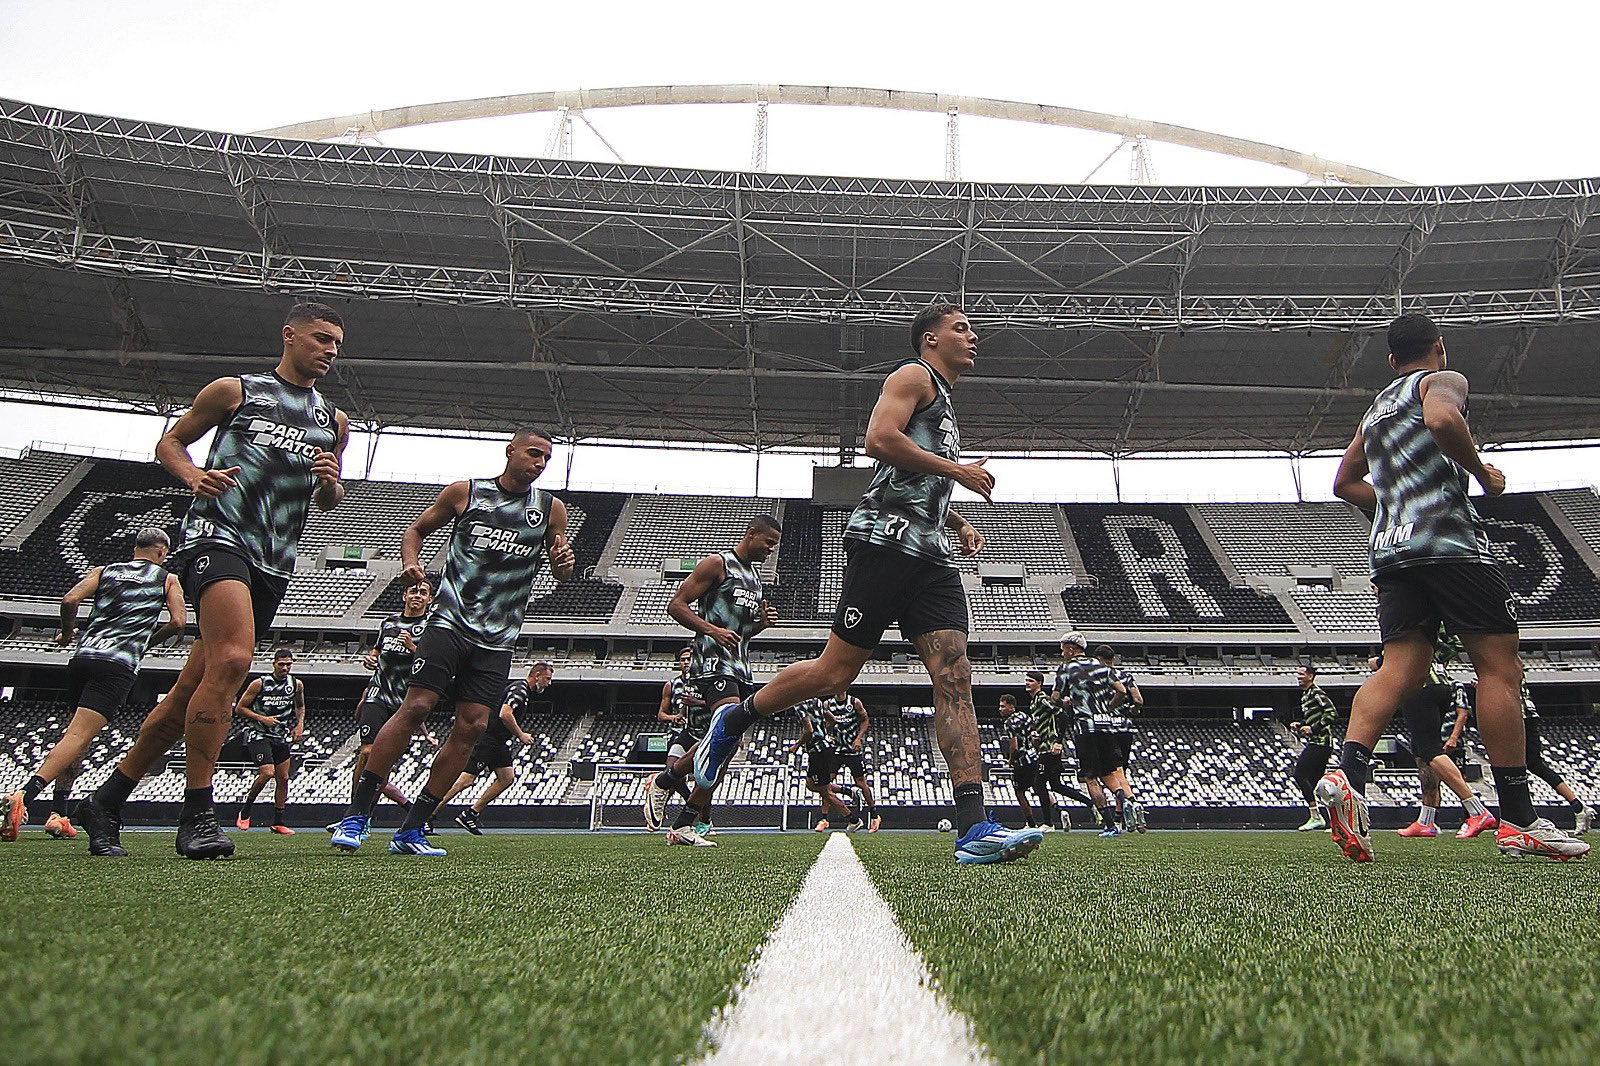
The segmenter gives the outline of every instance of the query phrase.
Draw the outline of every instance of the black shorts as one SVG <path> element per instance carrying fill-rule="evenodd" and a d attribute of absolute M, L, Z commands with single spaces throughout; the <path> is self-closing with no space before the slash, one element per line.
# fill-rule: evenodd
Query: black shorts
<path fill-rule="evenodd" d="M 715 709 L 719 704 L 733 700 L 743 700 L 754 692 L 754 684 L 726 675 L 705 675 L 690 679 L 691 684 L 702 701 L 707 711 Z"/>
<path fill-rule="evenodd" d="M 1377 592 L 1380 638 L 1386 643 L 1420 628 L 1432 637 L 1442 621 L 1453 634 L 1514 634 L 1518 632 L 1515 601 L 1500 567 L 1492 563 L 1463 561 L 1422 564 L 1389 571 L 1373 577 Z"/>
<path fill-rule="evenodd" d="M 669 740 L 668 753 L 670 758 L 673 750 L 681 748 L 681 753 L 686 753 L 694 747 L 701 737 L 686 727 L 673 734 Z"/>
<path fill-rule="evenodd" d="M 487 649 L 477 646 L 455 631 L 439 625 L 429 625 L 419 640 L 408 683 L 462 703 L 475 703 L 489 708 L 495 714 L 502 708 L 512 664 L 512 649 Z"/>
<path fill-rule="evenodd" d="M 66 691 L 68 706 L 74 710 L 84 708 L 98 713 L 109 721 L 123 705 L 135 681 L 135 673 L 118 664 L 100 658 L 80 654 L 73 657 L 68 663 L 66 673 Z"/>
<path fill-rule="evenodd" d="M 810 791 L 819 792 L 834 780 L 838 768 L 834 754 L 826 751 L 807 752 L 807 784 Z"/>
<path fill-rule="evenodd" d="M 1079 762 L 1078 779 L 1082 781 L 1104 777 L 1117 768 L 1112 748 L 1113 734 L 1090 732 L 1080 734 L 1074 739 Z"/>
<path fill-rule="evenodd" d="M 832 756 L 832 763 L 835 776 L 840 769 L 849 769 L 855 778 L 865 779 L 864 752 L 854 750 L 847 752 L 835 752 Z"/>
<path fill-rule="evenodd" d="M 1425 763 L 1444 753 L 1442 734 L 1445 722 L 1451 710 L 1453 686 L 1433 684 L 1424 686 L 1422 690 L 1402 705 L 1401 712 L 1408 735 L 1410 750 L 1416 759 Z"/>
<path fill-rule="evenodd" d="M 1134 732 L 1113 732 L 1105 735 L 1107 739 L 1107 756 L 1115 763 L 1110 769 L 1126 769 L 1136 737 Z"/>
<path fill-rule="evenodd" d="M 902 636 L 909 640 L 925 633 L 946 630 L 968 632 L 969 618 L 966 596 L 957 569 L 899 551 L 853 540 L 845 540 L 847 558 L 839 600 L 832 625 L 832 633 L 853 646 L 866 649 L 876 648 L 888 626 L 898 621 Z"/>
<path fill-rule="evenodd" d="M 373 743 L 377 735 L 398 708 L 389 706 L 376 701 L 364 700 L 361 705 L 357 719 L 359 744 L 368 745 Z"/>
<path fill-rule="evenodd" d="M 291 746 L 287 740 L 273 737 L 253 736 L 246 741 L 245 750 L 249 759 L 257 766 L 275 765 L 289 760 L 291 756 Z"/>
<path fill-rule="evenodd" d="M 502 738 L 485 736 L 479 740 L 473 749 L 463 772 L 475 777 L 487 769 L 492 771 L 513 766 L 514 759 L 509 747 L 509 740 Z"/>
<path fill-rule="evenodd" d="M 270 627 L 289 584 L 288 578 L 268 573 L 251 563 L 236 549 L 217 544 L 202 544 L 187 552 L 181 571 L 181 582 L 186 599 L 199 620 L 202 592 L 217 581 L 232 580 L 245 584 L 249 590 L 256 637 L 260 639 Z"/>
<path fill-rule="evenodd" d="M 1025 791 L 1033 789 L 1039 780 L 1041 767 L 1040 761 L 1036 758 L 1024 761 L 1012 762 L 1011 766 L 1014 784 L 1016 788 Z"/>

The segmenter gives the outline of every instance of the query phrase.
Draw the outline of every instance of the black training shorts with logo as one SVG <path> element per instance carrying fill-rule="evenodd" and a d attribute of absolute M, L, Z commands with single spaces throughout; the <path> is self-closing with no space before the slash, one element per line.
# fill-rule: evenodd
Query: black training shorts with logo
<path fill-rule="evenodd" d="M 1041 764 L 1039 758 L 1011 762 L 1014 785 L 1021 790 L 1026 791 L 1034 788 L 1039 779 L 1041 771 Z"/>
<path fill-rule="evenodd" d="M 289 742 L 281 738 L 257 736 L 248 740 L 245 745 L 245 750 L 250 760 L 258 767 L 276 764 L 290 760 L 291 748 Z"/>
<path fill-rule="evenodd" d="M 512 766 L 514 761 L 507 739 L 485 736 L 479 740 L 473 749 L 463 772 L 475 778 L 485 770 L 496 770 Z"/>
<path fill-rule="evenodd" d="M 902 636 L 908 641 L 925 633 L 947 630 L 967 632 L 969 627 L 968 605 L 957 569 L 897 550 L 849 539 L 845 544 L 847 559 L 840 596 L 832 625 L 832 633 L 857 648 L 875 649 L 888 626 L 898 622 Z"/>
<path fill-rule="evenodd" d="M 1074 740 L 1079 762 L 1078 779 L 1082 781 L 1104 777 L 1117 768 L 1113 750 L 1113 738 L 1111 734 L 1098 732 L 1079 733 Z"/>
<path fill-rule="evenodd" d="M 430 625 L 420 638 L 407 683 L 455 699 L 457 703 L 473 703 L 488 707 L 495 713 L 501 708 L 512 664 L 512 649 L 482 649 L 453 630 L 440 625 Z"/>
<path fill-rule="evenodd" d="M 242 554 L 223 545 L 208 542 L 183 552 L 185 557 L 177 568 L 185 596 L 199 620 L 202 609 L 202 593 L 211 585 L 224 580 L 238 581 L 249 589 L 255 630 L 258 640 L 269 629 L 288 587 L 289 579 L 265 571 L 248 561 Z"/>
<path fill-rule="evenodd" d="M 363 700 L 357 718 L 359 744 L 366 745 L 372 744 L 378 734 L 397 709 L 373 700 Z"/>
<path fill-rule="evenodd" d="M 1416 565 L 1382 572 L 1372 578 L 1377 591 L 1380 638 L 1386 643 L 1418 629 L 1434 635 L 1441 622 L 1454 634 L 1517 634 L 1516 604 L 1502 571 L 1496 564 L 1473 561 L 1449 561 Z"/>
<path fill-rule="evenodd" d="M 749 682 L 727 675 L 704 675 L 690 679 L 690 683 L 707 709 L 714 709 L 722 703 L 747 698 L 754 690 L 754 686 Z"/>
<path fill-rule="evenodd" d="M 135 673 L 111 661 L 81 654 L 73 657 L 68 663 L 66 675 L 67 703 L 73 709 L 84 708 L 98 713 L 109 721 L 123 705 L 135 681 Z"/>

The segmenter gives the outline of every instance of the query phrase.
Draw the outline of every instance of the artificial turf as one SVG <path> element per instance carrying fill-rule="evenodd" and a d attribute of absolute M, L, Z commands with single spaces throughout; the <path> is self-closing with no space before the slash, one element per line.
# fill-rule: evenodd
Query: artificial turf
<path fill-rule="evenodd" d="M 1084 833 L 1052 835 L 1026 863 L 953 871 L 947 848 L 904 836 L 857 839 L 857 852 L 955 1007 L 966 1012 L 998 1062 L 1066 1064 L 1305 1063 L 1594 1063 L 1600 1060 L 1600 1016 L 1594 995 L 1600 976 L 1600 872 L 1592 859 L 1565 865 L 1502 862 L 1489 841 L 1403 840 L 1381 833 L 1377 864 L 1350 865 L 1320 833 L 1164 833 L 1104 842 Z"/>
<path fill-rule="evenodd" d="M 795 894 L 822 841 L 810 836 L 740 838 L 715 851 L 663 847 L 661 836 L 445 835 L 445 859 L 391 858 L 379 833 L 357 857 L 335 857 L 321 832 L 286 838 L 257 833 L 236 837 L 240 853 L 228 862 L 187 862 L 174 856 L 171 833 L 126 833 L 133 860 L 89 860 L 83 844 L 52 841 L 35 830 L 0 848 L 0 971 L 9 976 L 0 1036 L 0 1061 L 6 1064 L 88 1062 L 362 1063 L 413 1062 L 671 1063 L 692 1052 L 711 1018 Z M 718 901 L 717 921 L 703 921 L 704 906 Z"/>

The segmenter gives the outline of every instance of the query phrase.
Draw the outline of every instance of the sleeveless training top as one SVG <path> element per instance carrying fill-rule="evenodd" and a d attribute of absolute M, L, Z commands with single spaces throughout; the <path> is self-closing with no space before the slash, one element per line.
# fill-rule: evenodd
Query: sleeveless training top
<path fill-rule="evenodd" d="M 467 507 L 456 519 L 448 547 L 445 568 L 430 624 L 450 629 L 468 641 L 487 650 L 511 650 L 519 635 L 535 575 L 544 554 L 551 502 L 549 494 L 533 486 L 524 492 L 508 492 L 494 479 L 471 480 Z"/>
<path fill-rule="evenodd" d="M 1456 561 L 1494 563 L 1484 526 L 1468 496 L 1469 474 L 1440 450 L 1423 418 L 1419 386 L 1430 371 L 1423 370 L 1398 378 L 1379 393 L 1361 422 L 1363 444 L 1378 502 L 1369 542 L 1372 574 L 1421 564 Z"/>
<path fill-rule="evenodd" d="M 749 683 L 752 677 L 748 659 L 749 642 L 759 628 L 759 612 L 763 589 L 759 573 L 730 550 L 721 553 L 725 569 L 724 579 L 701 598 L 697 604 L 701 617 L 715 625 L 732 630 L 740 639 L 736 649 L 725 649 L 708 635 L 695 635 L 691 672 L 692 677 L 727 676 Z"/>
<path fill-rule="evenodd" d="M 410 620 L 402 614 L 395 614 L 385 620 L 380 627 L 377 645 L 379 658 L 364 696 L 364 701 L 390 710 L 397 709 L 408 687 L 411 668 L 416 653 L 406 646 L 403 636 L 408 634 L 414 643 L 420 640 L 428 620 L 427 614 Z"/>
<path fill-rule="evenodd" d="M 279 682 L 271 674 L 261 677 L 261 687 L 252 709 L 257 713 L 275 720 L 274 724 L 270 726 L 251 720 L 246 721 L 245 730 L 258 736 L 280 739 L 286 739 L 295 722 L 296 714 L 296 681 L 292 673 Z"/>
<path fill-rule="evenodd" d="M 953 567 L 953 550 L 944 530 L 954 483 L 949 477 L 905 471 L 880 462 L 864 496 L 849 518 L 844 535 L 848 539 L 890 548 Z M 918 447 L 956 463 L 960 458 L 960 437 L 949 385 L 926 361 L 910 360 L 928 371 L 935 387 L 935 399 L 911 415 L 904 432 Z"/>
<path fill-rule="evenodd" d="M 166 569 L 148 560 L 132 560 L 105 565 L 102 570 L 88 619 L 78 641 L 76 654 L 116 665 L 135 672 L 150 641 L 165 603 Z"/>
<path fill-rule="evenodd" d="M 240 376 L 243 398 L 237 410 L 218 427 L 205 466 L 209 469 L 240 467 L 235 486 L 213 499 L 195 497 L 183 522 L 179 539 L 182 548 L 215 544 L 231 547 L 264 572 L 285 578 L 293 575 L 297 544 L 306 521 L 315 481 L 309 470 L 317 452 L 332 451 L 338 438 L 334 406 L 314 388 L 295 386 L 274 373 Z"/>

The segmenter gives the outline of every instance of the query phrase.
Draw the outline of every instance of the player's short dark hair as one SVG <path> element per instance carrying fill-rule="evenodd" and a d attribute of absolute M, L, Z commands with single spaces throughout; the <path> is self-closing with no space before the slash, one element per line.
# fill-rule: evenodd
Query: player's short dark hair
<path fill-rule="evenodd" d="M 1439 329 L 1428 316 L 1418 313 L 1406 313 L 1393 320 L 1387 329 L 1387 340 L 1390 353 L 1398 364 L 1404 365 L 1425 358 L 1441 336 Z"/>
<path fill-rule="evenodd" d="M 692 645 L 686 645 L 678 650 L 675 657 L 680 657 L 685 654 L 694 655 L 694 649 Z"/>
<path fill-rule="evenodd" d="M 1001 703 L 1015 707 L 1016 703 L 1014 696 L 1008 693 L 1001 695 L 1000 700 Z"/>
<path fill-rule="evenodd" d="M 746 535 L 769 531 L 781 534 L 783 529 L 782 525 L 773 517 L 766 515 L 757 515 L 752 518 L 747 526 Z"/>
<path fill-rule="evenodd" d="M 1107 644 L 1101 644 L 1095 648 L 1093 654 L 1096 658 L 1103 659 L 1114 659 L 1116 654 L 1113 648 Z"/>
<path fill-rule="evenodd" d="M 548 661 L 542 660 L 532 662 L 527 673 L 531 674 L 547 670 L 553 672 L 553 664 Z"/>
<path fill-rule="evenodd" d="M 334 308 L 320 302 L 299 302 L 290 307 L 285 319 L 285 325 L 304 323 L 321 320 L 343 328 L 345 323 L 342 317 Z"/>
<path fill-rule="evenodd" d="M 1045 679 L 1044 675 L 1041 671 L 1031 670 L 1027 672 L 1026 676 L 1030 679 L 1037 681 L 1042 685 Z"/>
<path fill-rule="evenodd" d="M 274 650 L 273 657 L 273 661 L 284 658 L 294 658 L 294 653 L 291 647 L 287 646 L 280 646 Z"/>
<path fill-rule="evenodd" d="M 923 334 L 933 331 L 948 315 L 964 313 L 962 308 L 955 304 L 947 301 L 940 301 L 931 304 L 919 311 L 911 323 L 910 335 L 911 347 L 914 354 L 921 355 Z"/>
<path fill-rule="evenodd" d="M 549 433 L 539 426 L 527 425 L 518 428 L 513 435 L 513 442 L 531 437 L 544 440 L 553 443 L 553 439 Z"/>
<path fill-rule="evenodd" d="M 1299 667 L 1314 676 L 1318 673 L 1317 667 L 1311 663 L 1304 663 Z"/>
<path fill-rule="evenodd" d="M 135 543 L 135 550 L 142 550 L 157 546 L 170 546 L 170 539 L 165 531 L 157 527 L 143 527 L 136 532 Z"/>

